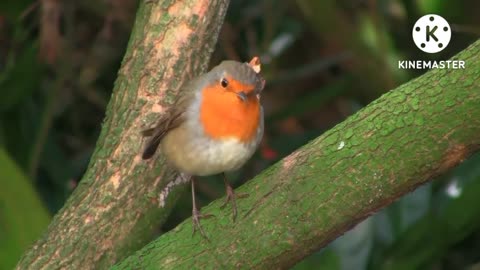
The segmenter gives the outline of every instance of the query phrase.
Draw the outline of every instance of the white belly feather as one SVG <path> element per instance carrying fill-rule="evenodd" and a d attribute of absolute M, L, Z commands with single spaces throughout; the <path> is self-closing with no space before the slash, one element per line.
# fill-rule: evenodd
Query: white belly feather
<path fill-rule="evenodd" d="M 183 128 L 178 128 L 168 133 L 162 142 L 162 149 L 167 158 L 167 160 L 179 170 L 192 175 L 206 176 L 239 169 L 254 153 L 261 138 L 264 129 L 259 130 L 257 139 L 253 142 L 249 143 L 243 143 L 233 138 L 221 140 L 213 140 L 207 137 L 203 136 L 192 138 L 190 132 L 186 132 Z"/>

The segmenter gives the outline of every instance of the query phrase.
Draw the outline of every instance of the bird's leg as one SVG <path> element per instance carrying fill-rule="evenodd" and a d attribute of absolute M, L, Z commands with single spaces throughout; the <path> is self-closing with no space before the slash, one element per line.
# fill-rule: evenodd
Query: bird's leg
<path fill-rule="evenodd" d="M 206 218 L 213 217 L 213 215 L 211 214 L 201 214 L 199 210 L 196 205 L 195 190 L 195 183 L 194 178 L 193 176 L 191 180 L 192 198 L 192 215 L 193 229 L 193 233 L 195 233 L 197 229 L 198 230 L 199 230 L 203 237 L 208 240 L 208 238 L 205 233 L 202 227 L 201 228 L 200 219 L 202 218 Z"/>
<path fill-rule="evenodd" d="M 240 194 L 236 195 L 233 188 L 232 187 L 229 183 L 226 177 L 225 173 L 222 173 L 225 185 L 227 197 L 226 198 L 226 202 L 225 200 L 224 204 L 220 207 L 223 208 L 229 203 L 227 202 L 231 202 L 232 206 L 233 216 L 233 221 L 235 221 L 237 216 L 237 212 L 236 199 L 237 195 L 240 198 L 246 197 L 249 195 L 247 194 Z"/>

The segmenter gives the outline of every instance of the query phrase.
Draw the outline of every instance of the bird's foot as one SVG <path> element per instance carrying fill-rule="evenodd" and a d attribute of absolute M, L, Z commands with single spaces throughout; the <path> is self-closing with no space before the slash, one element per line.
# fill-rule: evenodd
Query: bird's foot
<path fill-rule="evenodd" d="M 199 210 L 195 208 L 192 210 L 192 214 L 193 232 L 194 235 L 197 230 L 198 230 L 205 239 L 209 240 L 207 236 L 200 223 L 200 219 L 205 219 L 210 218 L 215 216 L 212 214 L 201 214 Z"/>
<path fill-rule="evenodd" d="M 232 204 L 233 220 L 235 222 L 237 215 L 237 209 L 236 202 L 236 198 L 245 198 L 249 196 L 249 194 L 244 193 L 236 194 L 233 189 L 230 185 L 226 185 L 226 194 L 227 194 L 225 202 L 224 202 L 220 208 L 223 209 L 229 202 Z"/>

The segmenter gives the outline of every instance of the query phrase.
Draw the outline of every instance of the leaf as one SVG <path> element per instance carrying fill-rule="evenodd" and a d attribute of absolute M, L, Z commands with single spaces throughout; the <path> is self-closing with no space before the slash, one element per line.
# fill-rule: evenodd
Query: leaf
<path fill-rule="evenodd" d="M 21 170 L 12 160 L 2 147 L 0 150 L 0 187 L 0 265 L 0 269 L 12 269 L 15 265 L 24 250 L 36 240 L 47 226 L 49 222 L 50 217 L 28 179 Z"/>

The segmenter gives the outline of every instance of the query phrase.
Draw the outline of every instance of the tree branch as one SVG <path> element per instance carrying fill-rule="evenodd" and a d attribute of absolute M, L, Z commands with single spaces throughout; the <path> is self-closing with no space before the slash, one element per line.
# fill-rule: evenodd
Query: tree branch
<path fill-rule="evenodd" d="M 201 212 L 214 214 L 216 218 L 201 221 L 210 241 L 206 241 L 198 233 L 192 237 L 192 221 L 187 220 L 172 231 L 165 234 L 119 264 L 113 269 L 229 269 L 233 268 L 252 269 L 268 269 L 287 268 L 325 245 L 367 217 L 406 193 L 457 165 L 480 147 L 480 40 L 454 58 L 466 61 L 466 70 L 438 70 L 432 71 L 384 95 L 362 110 L 268 169 L 243 186 L 237 191 L 251 194 L 249 198 L 238 202 L 239 217 L 236 223 L 232 223 L 230 209 L 219 210 L 222 200 L 217 200 Z"/>
<path fill-rule="evenodd" d="M 163 158 L 148 163 L 141 160 L 142 139 L 139 132 L 144 128 L 154 123 L 159 114 L 169 107 L 183 82 L 204 71 L 214 47 L 228 4 L 229 0 L 173 0 L 171 1 L 141 1 L 132 35 L 116 82 L 111 100 L 108 107 L 104 124 L 88 169 L 78 187 L 51 223 L 46 233 L 23 257 L 16 267 L 20 269 L 83 269 L 104 268 L 113 264 L 151 240 L 154 233 L 164 221 L 178 195 L 170 195 L 167 202 L 160 202 L 158 195 L 175 176 L 173 170 L 163 165 Z"/>

